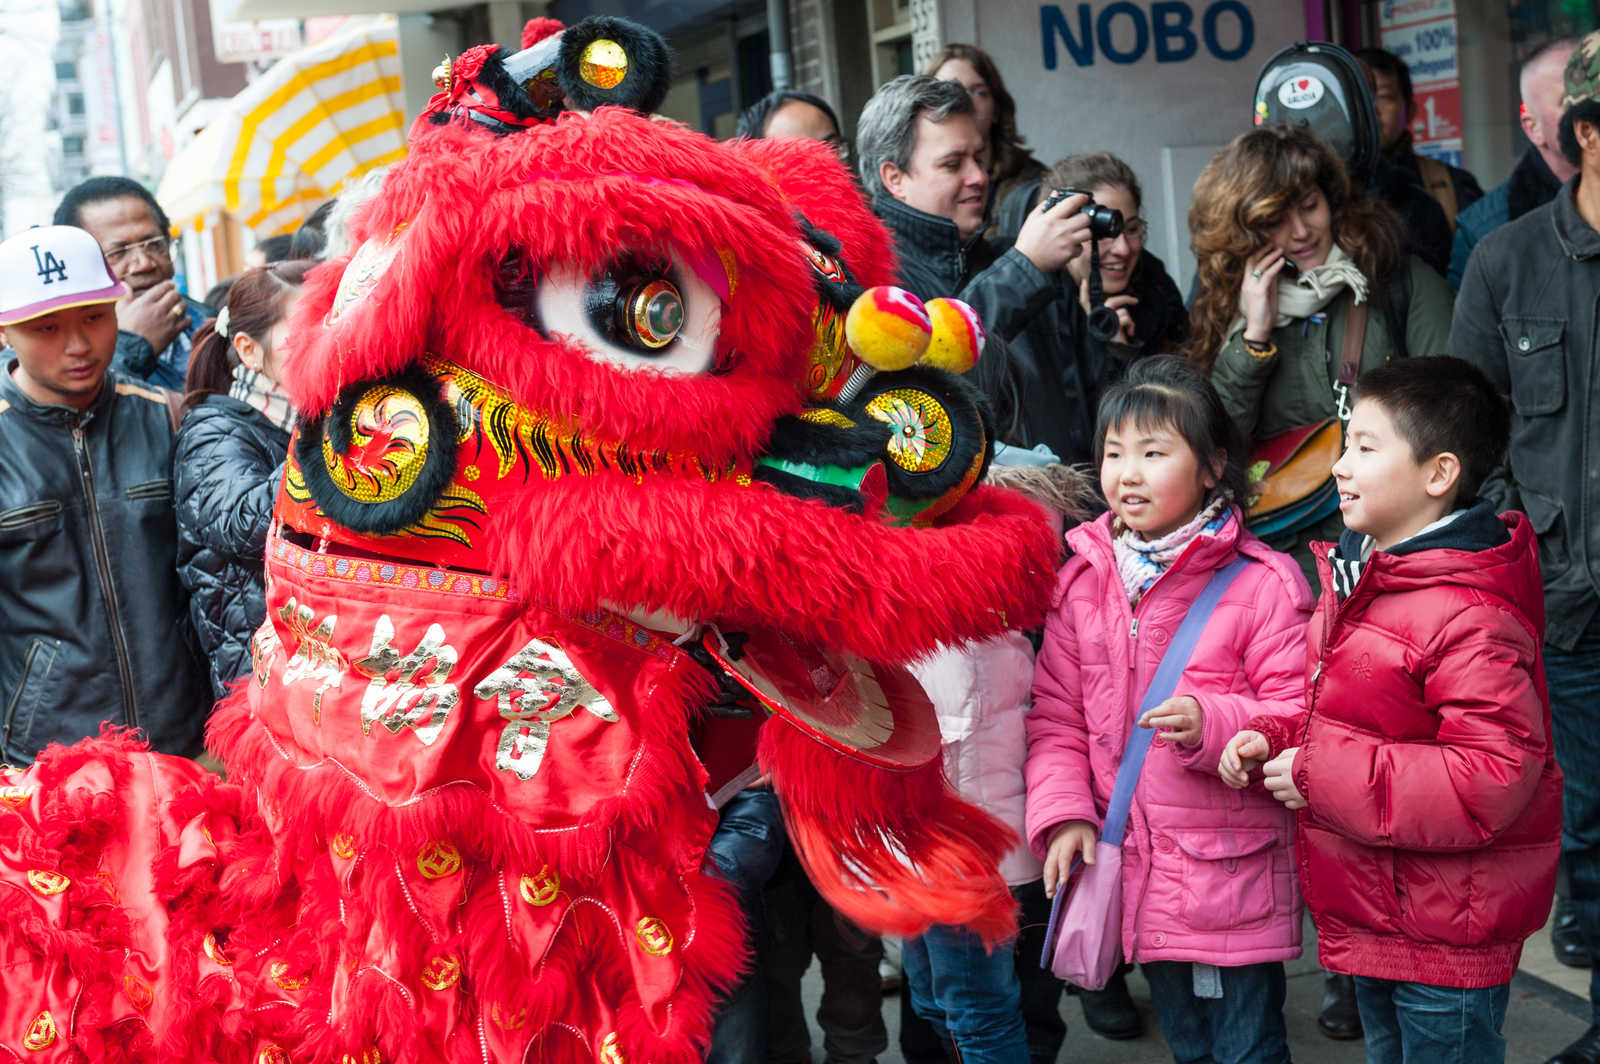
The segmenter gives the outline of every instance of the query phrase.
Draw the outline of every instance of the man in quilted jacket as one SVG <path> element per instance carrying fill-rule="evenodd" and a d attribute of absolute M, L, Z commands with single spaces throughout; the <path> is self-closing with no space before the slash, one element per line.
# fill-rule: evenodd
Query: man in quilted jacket
<path fill-rule="evenodd" d="M 1544 602 L 1532 526 L 1520 512 L 1500 515 L 1476 494 L 1508 445 L 1509 413 L 1487 377 L 1465 361 L 1442 357 L 1399 361 L 1360 379 L 1344 453 L 1333 468 L 1346 528 L 1337 546 L 1314 545 L 1323 591 L 1310 629 L 1311 667 L 1305 719 L 1259 718 L 1228 743 L 1219 769 L 1226 782 L 1243 788 L 1261 763 L 1268 792 L 1296 810 L 1302 893 L 1317 925 L 1321 962 L 1331 972 L 1353 975 L 1370 1064 L 1450 1060 L 1459 1064 L 1503 1062 L 1506 1042 L 1500 1031 L 1524 940 L 1542 926 L 1548 914 L 1561 832 L 1561 775 L 1554 758 L 1542 657 Z"/>

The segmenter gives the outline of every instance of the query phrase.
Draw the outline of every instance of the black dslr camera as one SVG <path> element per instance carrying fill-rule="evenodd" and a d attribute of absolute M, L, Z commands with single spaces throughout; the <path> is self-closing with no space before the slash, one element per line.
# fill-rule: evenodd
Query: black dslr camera
<path fill-rule="evenodd" d="M 1093 200 L 1092 194 L 1085 190 L 1069 188 L 1056 189 L 1045 203 L 1043 210 L 1047 213 L 1062 201 L 1074 195 L 1082 194 L 1090 197 L 1089 201 L 1078 211 L 1089 218 L 1091 235 L 1095 240 L 1115 238 L 1124 231 L 1124 219 L 1120 211 L 1097 203 Z"/>
<path fill-rule="evenodd" d="M 1088 275 L 1090 306 L 1088 328 L 1090 336 L 1102 343 L 1110 341 L 1118 335 L 1120 324 L 1116 311 L 1105 305 L 1100 272 L 1098 241 L 1102 239 L 1112 239 L 1124 232 L 1124 218 L 1120 211 L 1095 202 L 1091 193 L 1079 189 L 1065 188 L 1055 190 L 1044 204 L 1043 211 L 1047 213 L 1068 197 L 1082 193 L 1090 197 L 1088 202 L 1079 210 L 1090 219 L 1090 269 Z"/>

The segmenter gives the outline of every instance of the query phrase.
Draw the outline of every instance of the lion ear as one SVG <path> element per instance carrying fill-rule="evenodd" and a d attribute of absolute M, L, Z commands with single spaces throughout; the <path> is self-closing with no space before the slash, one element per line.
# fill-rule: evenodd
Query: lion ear
<path fill-rule="evenodd" d="M 452 405 L 445 399 L 442 381 L 416 366 L 388 379 L 358 383 L 342 391 L 326 413 L 301 423 L 296 438 L 296 458 L 312 500 L 329 519 L 354 531 L 371 534 L 393 534 L 421 522 L 450 485 L 456 468 L 459 423 Z"/>
<path fill-rule="evenodd" d="M 623 106 L 648 114 L 658 110 L 670 86 L 671 53 L 662 37 L 654 31 L 624 19 L 607 16 L 589 16 L 562 33 L 557 70 L 558 81 L 570 106 L 587 112 L 606 105 Z"/>

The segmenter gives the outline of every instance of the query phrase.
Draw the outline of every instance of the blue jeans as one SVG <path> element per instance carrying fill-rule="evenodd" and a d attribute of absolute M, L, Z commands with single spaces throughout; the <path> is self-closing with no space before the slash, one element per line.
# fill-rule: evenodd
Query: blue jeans
<path fill-rule="evenodd" d="M 1569 877 L 1572 906 L 1582 938 L 1592 954 L 1600 958 L 1600 615 L 1596 615 L 1570 652 L 1545 645 L 1545 669 L 1551 706 L 1555 755 L 1564 774 L 1562 853 Z M 1590 997 L 1594 1023 L 1600 1023 L 1600 964 L 1591 969 Z"/>
<path fill-rule="evenodd" d="M 1067 1026 L 1060 1013 L 1063 984 L 1049 969 L 1041 967 L 1039 962 L 1052 903 L 1044 894 L 1042 880 L 1009 888 L 1019 905 L 1019 932 L 1013 952 L 1031 1064 L 1055 1064 L 1065 1041 Z M 910 993 L 901 994 L 901 1051 L 908 1064 L 945 1064 L 949 1058 L 938 1034 L 912 1007 Z"/>
<path fill-rule="evenodd" d="M 776 869 L 787 842 L 777 798 L 770 790 L 748 789 L 736 795 L 720 809 L 718 825 L 708 845 L 707 856 L 722 877 L 735 886 L 748 931 L 747 944 L 750 954 L 750 969 L 719 1006 L 707 1064 L 738 1064 L 765 1060 L 768 1037 L 768 1004 L 766 978 L 755 966 L 755 955 L 765 935 L 764 888 Z"/>
<path fill-rule="evenodd" d="M 1507 1040 L 1501 1035 L 1509 998 L 1509 984 L 1479 989 L 1465 989 L 1357 976 L 1354 981 L 1358 1008 L 1364 1031 L 1368 1064 L 1504 1064 Z"/>
<path fill-rule="evenodd" d="M 906 983 L 915 1013 L 927 1019 L 941 1038 L 954 1042 L 964 1064 L 1015 1064 L 1029 1060 L 1028 1042 L 1021 1011 L 1021 991 L 1015 965 L 1014 943 L 1009 939 L 988 952 L 979 937 L 961 926 L 936 925 L 919 937 L 904 941 L 902 960 Z"/>
<path fill-rule="evenodd" d="M 1198 998 L 1193 991 L 1193 964 L 1186 962 L 1155 961 L 1142 964 L 1168 1047 L 1179 1064 L 1286 1064 L 1290 1061 L 1283 1010 L 1286 993 L 1284 964 L 1276 962 L 1221 968 L 1222 998 Z"/>

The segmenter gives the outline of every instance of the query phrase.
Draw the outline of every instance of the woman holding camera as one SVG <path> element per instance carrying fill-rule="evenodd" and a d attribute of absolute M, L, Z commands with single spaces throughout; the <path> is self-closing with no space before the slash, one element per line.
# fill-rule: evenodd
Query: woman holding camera
<path fill-rule="evenodd" d="M 1069 156 L 1050 169 L 1041 183 L 1035 210 L 1044 209 L 1055 190 L 1082 190 L 1093 198 L 1082 209 L 1091 213 L 1096 244 L 1071 259 L 1064 270 L 1055 275 L 1058 295 L 1011 344 L 1009 411 L 1002 411 L 1000 431 L 1005 442 L 1028 448 L 1043 443 L 1068 464 L 1091 462 L 1095 414 L 1102 391 L 1121 376 L 1130 362 L 1143 354 L 1173 352 L 1186 336 L 1187 320 L 1180 292 L 1161 261 L 1146 249 L 1149 225 L 1141 215 L 1142 195 L 1139 181 L 1127 163 L 1107 152 Z M 1093 301 L 1091 275 L 1096 255 L 1101 302 Z M 1111 223 L 1111 211 L 1120 213 L 1120 231 Z"/>
<path fill-rule="evenodd" d="M 1304 125 L 1259 127 L 1238 137 L 1209 162 L 1197 181 L 1189 218 L 1198 276 L 1185 355 L 1207 368 L 1229 412 L 1253 445 L 1282 433 L 1348 417 L 1347 390 L 1356 375 L 1402 355 L 1434 355 L 1446 350 L 1453 300 L 1439 275 L 1407 252 L 1404 225 L 1389 207 L 1354 190 L 1341 159 L 1327 142 Z M 1267 539 L 1270 545 L 1293 554 L 1315 586 L 1315 571 L 1308 545 L 1313 540 L 1337 539 L 1341 526 L 1337 507 Z"/>

